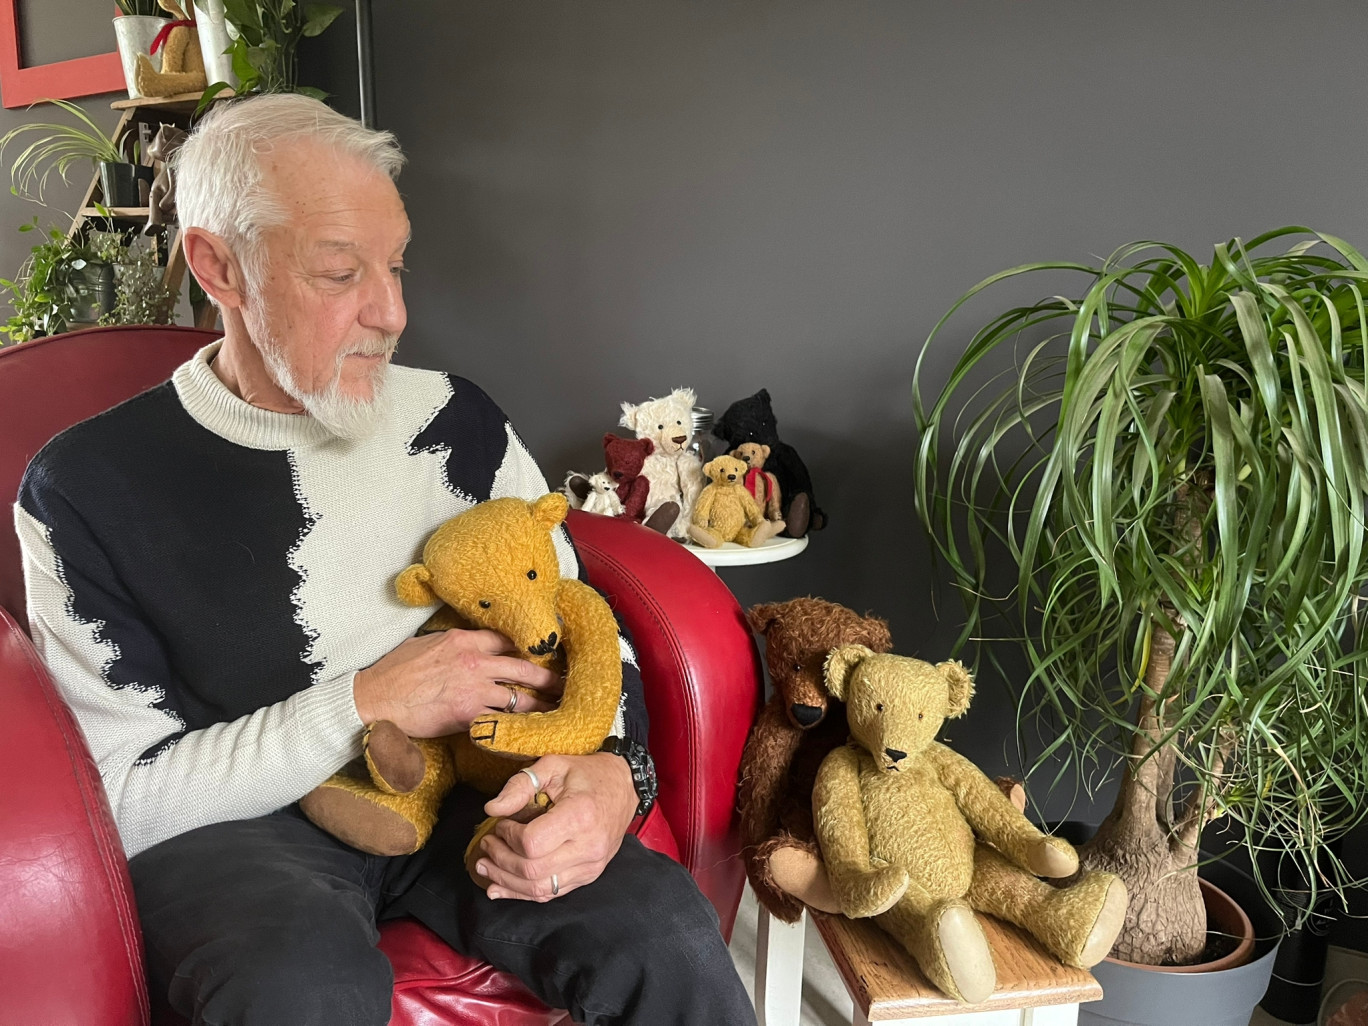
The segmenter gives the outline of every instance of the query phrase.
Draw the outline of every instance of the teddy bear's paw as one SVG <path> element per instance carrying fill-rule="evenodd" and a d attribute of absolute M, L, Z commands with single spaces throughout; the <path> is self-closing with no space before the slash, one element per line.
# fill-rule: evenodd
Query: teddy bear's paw
<path fill-rule="evenodd" d="M 690 524 L 688 528 L 689 537 L 697 544 L 706 548 L 717 548 L 721 546 L 723 540 L 707 529 L 696 524 Z"/>
<path fill-rule="evenodd" d="M 1062 838 L 1050 836 L 1045 836 L 1034 842 L 1028 854 L 1030 871 L 1037 875 L 1049 878 L 1063 878 L 1071 876 L 1078 871 L 1078 857 L 1074 847 Z"/>
<path fill-rule="evenodd" d="M 824 863 L 816 852 L 794 845 L 787 845 L 776 848 L 769 857 L 769 870 L 773 884 L 786 893 L 796 898 L 804 904 L 819 911 L 839 914 L 841 908 L 832 888 Z"/>
<path fill-rule="evenodd" d="M 365 760 L 373 782 L 383 791 L 390 794 L 406 794 L 415 790 L 422 782 L 426 773 L 426 762 L 422 749 L 391 721 L 381 720 L 374 723 L 366 729 L 363 740 Z"/>
<path fill-rule="evenodd" d="M 843 881 L 840 887 L 840 911 L 851 918 L 865 918 L 879 915 L 891 909 L 906 893 L 909 883 L 908 873 L 900 866 L 886 866 L 857 874 Z"/>
<path fill-rule="evenodd" d="M 975 1004 L 988 1000 L 996 986 L 995 969 L 987 939 L 972 909 L 966 904 L 957 902 L 946 906 L 935 919 L 936 938 L 951 987 L 941 986 L 952 996 L 965 1003 Z"/>
<path fill-rule="evenodd" d="M 663 503 L 650 514 L 644 521 L 644 526 L 661 534 L 669 534 L 675 526 L 681 511 L 679 504 L 671 500 Z"/>
<path fill-rule="evenodd" d="M 1087 969 L 1098 963 L 1110 953 L 1123 926 L 1128 906 L 1128 892 L 1123 882 L 1112 874 L 1100 872 L 1087 873 L 1076 885 L 1061 892 L 1060 896 L 1067 904 L 1071 918 L 1087 929 L 1076 951 L 1061 954 L 1061 958 L 1071 964 Z"/>

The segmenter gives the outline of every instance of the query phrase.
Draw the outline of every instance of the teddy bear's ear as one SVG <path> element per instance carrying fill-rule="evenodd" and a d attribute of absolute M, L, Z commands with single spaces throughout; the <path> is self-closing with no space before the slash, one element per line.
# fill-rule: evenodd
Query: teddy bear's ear
<path fill-rule="evenodd" d="M 620 421 L 620 425 L 636 432 L 636 414 L 637 406 L 626 402 L 621 402 L 621 408 L 623 412 Z"/>
<path fill-rule="evenodd" d="M 888 652 L 892 647 L 891 635 L 886 620 L 866 614 L 862 619 L 855 635 L 859 640 L 877 652 Z"/>
<path fill-rule="evenodd" d="M 618 436 L 611 432 L 606 432 L 603 437 L 602 444 L 605 449 L 613 443 L 621 440 Z"/>
<path fill-rule="evenodd" d="M 824 678 L 826 689 L 831 696 L 840 700 L 845 700 L 847 693 L 847 684 L 851 672 L 861 661 L 876 654 L 866 646 L 855 644 L 848 644 L 836 647 L 829 652 L 825 663 Z"/>
<path fill-rule="evenodd" d="M 958 661 L 945 661 L 935 666 L 945 677 L 949 685 L 946 718 L 956 718 L 966 713 L 974 693 L 974 686 L 972 678 L 967 669 Z"/>
<path fill-rule="evenodd" d="M 763 634 L 774 621 L 780 616 L 781 610 L 779 603 L 767 603 L 754 606 L 746 612 L 746 618 L 753 632 Z"/>
<path fill-rule="evenodd" d="M 549 530 L 563 522 L 568 512 L 568 499 L 561 493 L 550 493 L 536 500 L 531 507 L 533 520 Z"/>
<path fill-rule="evenodd" d="M 771 446 L 760 443 L 759 447 L 761 451 L 761 455 L 762 459 L 767 459 L 771 454 Z"/>
<path fill-rule="evenodd" d="M 637 440 L 642 452 L 643 457 L 651 455 L 654 451 L 655 446 L 652 440 L 648 438 L 642 438 Z"/>
<path fill-rule="evenodd" d="M 692 388 L 683 387 L 674 390 L 671 394 L 671 399 L 681 399 L 687 401 L 690 406 L 694 405 L 696 401 L 696 393 Z"/>
<path fill-rule="evenodd" d="M 399 575 L 395 583 L 395 588 L 398 598 L 407 605 L 417 607 L 436 605 L 442 601 L 430 587 L 431 573 L 424 564 L 418 563 L 410 566 Z"/>

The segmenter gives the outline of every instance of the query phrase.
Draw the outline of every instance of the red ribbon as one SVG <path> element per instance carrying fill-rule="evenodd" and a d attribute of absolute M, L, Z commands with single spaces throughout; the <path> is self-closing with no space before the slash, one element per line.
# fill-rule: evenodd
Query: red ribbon
<path fill-rule="evenodd" d="M 169 36 L 172 29 L 185 26 L 192 27 L 196 24 L 193 19 L 171 21 L 162 28 L 152 42 L 150 49 L 150 54 L 155 54 L 166 41 Z"/>

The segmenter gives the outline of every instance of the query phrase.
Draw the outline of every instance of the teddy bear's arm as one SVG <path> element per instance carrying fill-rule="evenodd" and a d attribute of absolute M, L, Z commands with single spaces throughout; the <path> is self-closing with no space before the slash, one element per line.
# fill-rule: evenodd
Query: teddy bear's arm
<path fill-rule="evenodd" d="M 794 756 L 804 735 L 790 726 L 782 702 L 782 696 L 776 694 L 764 707 L 752 730 L 743 754 L 738 787 L 738 807 L 741 819 L 742 842 L 746 847 L 756 846 L 771 838 L 779 830 L 779 809 Z"/>
<path fill-rule="evenodd" d="M 853 747 L 843 746 L 830 752 L 821 764 L 813 792 L 814 825 L 834 895 L 843 913 L 853 918 L 871 917 L 887 911 L 911 889 L 920 892 L 921 888 L 910 881 L 906 869 L 897 865 L 873 866 L 859 780 L 859 755 Z"/>
<path fill-rule="evenodd" d="M 774 474 L 764 470 L 763 477 L 768 485 L 768 492 L 766 502 L 766 518 L 771 519 L 779 519 L 782 501 L 782 491 Z"/>
<path fill-rule="evenodd" d="M 710 485 L 705 488 L 699 496 L 693 512 L 693 523 L 703 527 L 709 526 L 709 517 L 718 491 L 714 486 Z"/>
<path fill-rule="evenodd" d="M 624 509 L 623 516 L 639 521 L 643 518 L 649 495 L 649 481 L 644 477 L 638 477 L 630 486 L 626 498 L 622 500 Z"/>
<path fill-rule="evenodd" d="M 1022 814 L 996 784 L 968 759 L 941 744 L 933 744 L 927 753 L 937 770 L 940 780 L 953 795 L 962 814 L 979 838 L 990 843 L 1010 861 L 1036 875 L 1065 878 L 1078 870 L 1077 853 L 1064 839 L 1045 835 Z"/>
<path fill-rule="evenodd" d="M 747 526 L 756 528 L 764 519 L 762 510 L 752 495 L 743 488 L 739 491 Z"/>

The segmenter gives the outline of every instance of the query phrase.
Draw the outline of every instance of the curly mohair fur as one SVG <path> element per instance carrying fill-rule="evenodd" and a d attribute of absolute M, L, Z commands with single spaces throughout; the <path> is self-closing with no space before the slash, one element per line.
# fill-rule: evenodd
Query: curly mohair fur
<path fill-rule="evenodd" d="M 798 853 L 814 861 L 819 857 L 811 815 L 811 795 L 819 765 L 827 753 L 847 740 L 844 706 L 828 696 L 823 680 L 823 667 L 829 649 L 845 643 L 861 643 L 879 652 L 893 647 L 887 622 L 820 598 L 802 597 L 783 602 L 757 605 L 746 613 L 752 629 L 765 637 L 765 657 L 774 692 L 751 731 L 742 759 L 738 799 L 744 857 L 748 876 L 762 904 L 784 922 L 797 922 L 805 903 L 776 884 L 771 866 L 777 853 Z"/>
<path fill-rule="evenodd" d="M 693 389 L 677 388 L 664 398 L 649 400 L 640 404 L 622 403 L 621 425 L 634 431 L 638 438 L 650 439 L 655 450 L 646 457 L 642 472 L 650 487 L 643 517 L 648 520 L 661 505 L 673 501 L 679 505 L 679 514 L 667 533 L 681 540 L 687 537 L 694 506 L 705 484 L 701 460 L 686 449 L 693 437 L 692 412 L 696 398 Z"/>

